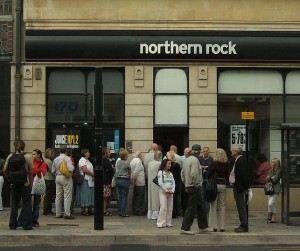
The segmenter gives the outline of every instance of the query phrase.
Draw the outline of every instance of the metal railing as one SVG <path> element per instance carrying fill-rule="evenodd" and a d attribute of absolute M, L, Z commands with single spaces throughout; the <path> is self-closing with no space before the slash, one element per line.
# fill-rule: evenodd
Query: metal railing
<path fill-rule="evenodd" d="M 11 15 L 12 13 L 12 0 L 0 0 L 0 15 Z"/>

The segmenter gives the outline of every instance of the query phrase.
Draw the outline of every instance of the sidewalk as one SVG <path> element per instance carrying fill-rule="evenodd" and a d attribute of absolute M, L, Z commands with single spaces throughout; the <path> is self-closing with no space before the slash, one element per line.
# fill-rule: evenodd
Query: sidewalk
<path fill-rule="evenodd" d="M 104 230 L 100 231 L 94 230 L 94 216 L 84 216 L 75 213 L 76 220 L 70 220 L 58 219 L 53 216 L 41 216 L 39 221 L 41 226 L 31 231 L 25 231 L 21 228 L 14 230 L 10 230 L 8 226 L 10 211 L 7 207 L 5 210 L 0 212 L 0 246 L 33 246 L 37 245 L 66 246 L 108 246 L 112 244 L 142 244 L 154 246 L 184 246 L 191 245 L 195 246 L 212 245 L 222 246 L 231 245 L 293 245 L 300 243 L 299 237 L 300 233 L 300 218 L 292 218 L 292 222 L 293 226 L 287 226 L 279 223 L 275 224 L 266 224 L 266 212 L 256 212 L 250 211 L 249 216 L 249 233 L 236 233 L 232 230 L 238 226 L 238 217 L 236 211 L 227 212 L 227 221 L 226 232 L 198 234 L 191 236 L 180 234 L 180 229 L 182 217 L 173 219 L 173 227 L 160 229 L 156 227 L 156 220 L 147 220 L 146 216 L 131 216 L 128 218 L 120 218 L 115 211 L 113 216 L 105 216 L 104 221 Z M 195 218 L 192 230 L 198 232 Z"/>

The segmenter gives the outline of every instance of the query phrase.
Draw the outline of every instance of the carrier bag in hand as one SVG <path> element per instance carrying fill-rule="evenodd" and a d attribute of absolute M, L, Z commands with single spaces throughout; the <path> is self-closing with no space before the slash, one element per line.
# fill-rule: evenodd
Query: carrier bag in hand
<path fill-rule="evenodd" d="M 31 194 L 38 195 L 44 195 L 46 191 L 46 186 L 44 178 L 42 172 L 41 174 L 41 178 L 39 178 L 37 174 L 35 175 L 32 187 L 32 191 Z"/>

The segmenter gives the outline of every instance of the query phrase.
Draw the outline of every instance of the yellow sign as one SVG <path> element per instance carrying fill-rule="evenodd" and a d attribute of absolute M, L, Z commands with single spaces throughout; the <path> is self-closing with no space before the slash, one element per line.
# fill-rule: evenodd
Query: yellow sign
<path fill-rule="evenodd" d="M 255 113 L 253 112 L 242 112 L 241 115 L 241 119 L 244 120 L 254 120 L 255 118 Z"/>

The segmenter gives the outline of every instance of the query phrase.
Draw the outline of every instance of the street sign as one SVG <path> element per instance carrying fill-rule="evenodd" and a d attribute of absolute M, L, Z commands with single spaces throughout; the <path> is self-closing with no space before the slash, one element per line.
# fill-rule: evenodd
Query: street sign
<path fill-rule="evenodd" d="M 244 120 L 254 120 L 255 118 L 255 113 L 253 112 L 242 112 L 241 115 L 241 119 Z"/>

